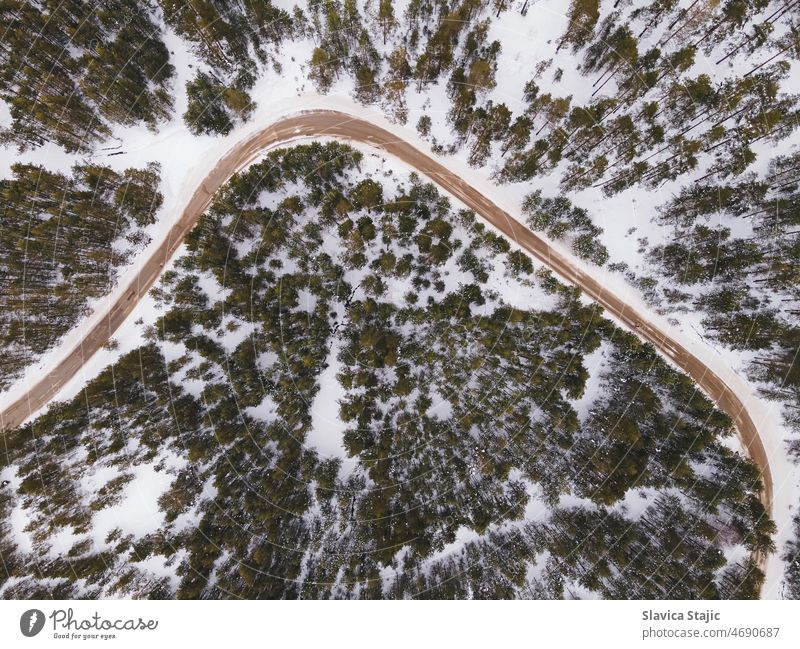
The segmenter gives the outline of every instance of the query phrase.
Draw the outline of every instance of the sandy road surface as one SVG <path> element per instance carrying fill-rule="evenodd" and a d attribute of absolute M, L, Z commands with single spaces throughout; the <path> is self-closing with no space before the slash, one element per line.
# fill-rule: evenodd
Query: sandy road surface
<path fill-rule="evenodd" d="M 723 380 L 675 339 L 650 322 L 595 279 L 576 267 L 550 245 L 440 163 L 390 132 L 368 121 L 333 110 L 312 110 L 281 119 L 238 144 L 225 155 L 198 187 L 181 216 L 162 244 L 143 265 L 138 275 L 103 317 L 56 367 L 44 376 L 24 395 L 0 413 L 0 430 L 16 427 L 47 403 L 79 370 L 86 361 L 105 344 L 155 282 L 165 264 L 177 250 L 186 235 L 210 203 L 215 192 L 235 173 L 254 160 L 264 149 L 303 138 L 328 137 L 364 143 L 385 151 L 432 180 L 505 234 L 567 281 L 579 287 L 591 298 L 689 374 L 712 400 L 734 420 L 741 441 L 760 470 L 765 489 L 760 497 L 768 513 L 773 514 L 773 484 L 766 451 L 754 421 L 737 395 Z M 763 569 L 767 557 L 758 557 Z"/>

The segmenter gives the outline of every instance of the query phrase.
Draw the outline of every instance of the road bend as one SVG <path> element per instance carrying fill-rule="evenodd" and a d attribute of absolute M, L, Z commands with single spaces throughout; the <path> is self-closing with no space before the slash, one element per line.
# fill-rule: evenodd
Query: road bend
<path fill-rule="evenodd" d="M 142 264 L 138 273 L 116 302 L 108 306 L 100 319 L 58 364 L 0 414 L 0 429 L 10 429 L 18 426 L 48 403 L 59 391 L 112 336 L 155 282 L 188 233 L 211 202 L 215 193 L 230 177 L 256 159 L 264 150 L 297 140 L 323 137 L 356 142 L 377 148 L 397 158 L 430 179 L 567 281 L 577 286 L 588 296 L 643 339 L 651 343 L 667 358 L 686 372 L 734 423 L 739 437 L 748 454 L 760 470 L 763 488 L 760 498 L 769 515 L 773 513 L 773 482 L 765 447 L 752 417 L 739 397 L 724 380 L 674 338 L 552 246 L 546 241 L 503 210 L 445 165 L 389 131 L 367 120 L 334 110 L 310 110 L 283 118 L 243 140 L 226 153 L 196 189 L 180 217 L 163 241 Z M 759 565 L 764 570 L 767 556 L 758 556 Z"/>

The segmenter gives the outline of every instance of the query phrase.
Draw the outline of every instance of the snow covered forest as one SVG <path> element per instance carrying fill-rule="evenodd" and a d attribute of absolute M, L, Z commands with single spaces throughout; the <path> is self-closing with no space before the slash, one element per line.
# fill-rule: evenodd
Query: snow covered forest
<path fill-rule="evenodd" d="M 393 121 L 444 161 L 458 161 L 515 206 L 515 215 L 591 272 L 624 289 L 683 338 L 721 355 L 763 404 L 777 501 L 771 518 L 759 498 L 763 485 L 728 416 L 650 345 L 417 173 L 367 148 L 323 139 L 267 152 L 224 184 L 123 334 L 111 340 L 91 371 L 30 422 L 4 435 L 0 463 L 0 597 L 366 598 L 800 598 L 800 104 L 800 3 L 795 0 L 147 0 L 10 0 L 0 4 L 3 34 L 0 52 L 0 350 L 3 405 L 57 355 L 179 216 L 198 168 L 268 122 L 279 102 L 303 110 L 308 97 L 340 98 Z"/>
<path fill-rule="evenodd" d="M 747 552 L 770 550 L 773 527 L 758 500 L 759 480 L 753 466 L 726 446 L 732 423 L 636 338 L 619 330 L 545 271 L 537 275 L 528 259 L 414 176 L 361 172 L 361 153 L 332 142 L 277 151 L 232 180 L 192 232 L 184 254 L 153 292 L 164 313 L 147 332 L 148 343 L 124 356 L 88 385 L 84 394 L 5 438 L 31 540 L 29 557 L 12 549 L 3 560 L 23 573 L 4 592 L 15 597 L 55 595 L 70 597 L 172 593 L 185 597 L 324 597 L 457 595 L 559 597 L 568 592 L 620 597 L 750 597 L 757 591 L 760 573 Z M 158 472 L 166 485 L 149 520 L 139 518 L 133 479 L 142 471 Z M 595 394 L 586 394 L 585 355 L 600 355 Z M 457 552 L 444 551 L 467 531 L 476 537 Z M 525 521 L 527 507 L 548 507 L 548 515 Z M 67 558 L 51 554 L 62 543 L 70 546 Z M 611 541 L 613 556 L 596 554 Z"/>

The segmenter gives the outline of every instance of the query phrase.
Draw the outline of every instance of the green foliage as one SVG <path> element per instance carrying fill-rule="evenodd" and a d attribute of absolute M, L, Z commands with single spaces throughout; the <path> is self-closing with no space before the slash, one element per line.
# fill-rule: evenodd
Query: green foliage
<path fill-rule="evenodd" d="M 2 133 L 2 138 L 24 149 L 51 140 L 71 152 L 88 152 L 96 142 L 108 136 L 113 123 L 129 125 L 143 123 L 152 128 L 171 116 L 172 102 L 169 84 L 174 74 L 169 55 L 147 5 L 128 0 L 107 0 L 100 8 L 82 2 L 38 3 L 13 0 L 0 6 L 0 17 L 5 26 L 4 47 L 0 56 L 0 93 L 11 109 L 12 126 Z"/>
<path fill-rule="evenodd" d="M 156 292 L 164 310 L 150 344 L 125 355 L 89 384 L 80 398 L 56 406 L 32 425 L 6 435 L 5 463 L 15 465 L 34 533 L 43 540 L 65 527 L 78 537 L 69 558 L 96 594 L 153 592 L 140 561 L 177 559 L 178 590 L 164 582 L 154 595 L 182 597 L 453 597 L 478 587 L 482 596 L 564 596 L 569 583 L 578 583 L 604 597 L 752 597 L 763 577 L 726 562 L 714 529 L 725 525 L 725 535 L 753 551 L 769 549 L 773 528 L 757 499 L 760 483 L 754 466 L 718 443 L 732 424 L 697 392 L 691 381 L 668 367 L 650 347 L 616 329 L 572 290 L 532 273 L 531 260 L 464 212 L 453 217 L 449 203 L 415 176 L 396 194 L 376 180 L 357 179 L 358 154 L 343 144 L 312 144 L 276 151 L 229 181 L 187 239 L 187 252 Z M 140 538 L 114 531 L 102 550 L 91 540 L 91 515 L 126 498 L 131 462 L 174 472 L 158 503 L 166 518 L 156 533 Z M 344 445 L 356 468 L 343 473 L 341 460 L 320 457 L 308 440 L 323 371 L 336 361 Z M 555 298 L 550 310 L 524 310 L 505 305 L 485 283 L 498 264 L 543 285 Z M 609 355 L 588 417 L 579 417 L 572 404 L 583 395 L 589 374 L 583 360 L 603 343 Z M 75 581 L 59 592 L 25 571 L 31 557 L 13 551 L 5 563 L 20 580 L 11 594 L 75 594 Z M 658 495 L 638 521 L 603 509 L 643 487 Z M 541 521 L 503 527 L 523 518 L 533 484 L 542 495 L 549 512 Z M 79 487 L 90 467 L 116 467 L 86 502 Z M 481 536 L 458 552 L 433 560 L 464 527 Z M 556 505 L 563 494 L 583 495 L 594 505 L 564 510 Z M 43 578 L 70 577 L 66 564 L 40 562 Z M 443 278 L 458 268 L 475 278 L 448 290 Z M 395 563 L 402 547 L 403 563 L 396 578 L 383 585 L 380 571 Z M 528 575 L 545 550 L 552 558 L 539 579 Z M 163 339 L 180 355 L 167 363 L 156 345 Z M 145 182 L 150 171 L 121 174 L 118 182 Z M 245 327 L 250 333 L 232 346 L 224 332 Z M 113 184 L 104 191 L 110 202 L 128 195 Z M 423 299 L 404 299 L 387 291 L 392 285 Z M 205 290 L 210 275 L 226 290 Z M 360 267 L 358 286 L 344 281 Z M 339 239 L 344 245 L 331 249 L 322 242 Z"/>
<path fill-rule="evenodd" d="M 159 168 L 155 164 L 143 169 L 128 169 L 120 175 L 109 168 L 95 165 L 77 165 L 69 177 L 33 165 L 17 164 L 12 166 L 13 177 L 0 182 L 0 200 L 4 208 L 0 214 L 0 264 L 4 269 L 0 282 L 0 355 L 4 368 L 0 386 L 7 386 L 33 358 L 51 348 L 84 314 L 89 299 L 106 295 L 116 280 L 118 268 L 127 262 L 134 247 L 148 243 L 143 227 L 153 222 L 162 200 L 159 190 Z"/>
<path fill-rule="evenodd" d="M 213 134 L 226 135 L 231 131 L 237 121 L 243 121 L 247 119 L 255 107 L 247 93 L 243 90 L 225 86 L 204 72 L 198 72 L 194 79 L 187 83 L 187 92 L 188 102 L 187 109 L 183 116 L 184 120 L 192 133 L 196 135 L 203 134 Z"/>
<path fill-rule="evenodd" d="M 259 62 L 266 63 L 269 59 L 268 47 L 278 45 L 297 27 L 292 18 L 285 10 L 278 8 L 268 0 L 253 1 L 249 0 L 232 5 L 218 0 L 194 0 L 191 4 L 178 0 L 158 0 L 166 21 L 178 34 L 191 43 L 208 66 L 221 75 L 251 71 L 256 66 L 250 55 L 252 50 Z"/>
<path fill-rule="evenodd" d="M 559 43 L 558 49 L 567 44 L 572 46 L 573 51 L 576 51 L 587 43 L 591 39 L 594 28 L 599 18 L 599 0 L 572 0 L 568 16 L 568 25 L 566 30 Z"/>
<path fill-rule="evenodd" d="M 556 240 L 572 237 L 572 251 L 579 257 L 601 266 L 605 264 L 609 256 L 605 246 L 597 240 L 603 231 L 593 224 L 586 210 L 576 207 L 563 195 L 555 198 L 543 198 L 539 189 L 535 193 L 528 195 L 523 203 L 523 212 L 528 215 L 527 223 L 534 230 L 544 232 L 547 237 Z"/>
<path fill-rule="evenodd" d="M 40 563 L 40 576 L 25 574 L 32 560 L 9 541 L 8 525 L 0 523 L 0 545 L 12 597 L 75 597 L 71 578 L 82 578 L 81 597 L 105 594 L 199 597 L 564 597 L 577 585 L 605 598 L 755 597 L 764 578 L 752 559 L 726 563 L 722 547 L 740 544 L 752 553 L 770 551 L 774 529 L 758 500 L 760 481 L 753 465 L 720 443 L 732 424 L 648 346 L 616 329 L 568 289 L 466 213 L 454 219 L 447 201 L 414 176 L 403 190 L 389 191 L 378 179 L 354 180 L 360 155 L 343 145 L 315 144 L 276 152 L 227 184 L 187 239 L 188 253 L 154 293 L 164 309 L 147 345 L 121 359 L 89 385 L 85 395 L 6 437 L 6 463 L 19 473 L 19 492 L 0 502 L 5 521 L 15 499 L 37 513 L 31 527 L 41 557 L 47 537 L 65 528 L 79 537 L 64 558 Z M 364 16 L 354 0 L 313 1 L 290 15 L 270 2 L 160 1 L 165 21 L 190 43 L 206 65 L 188 85 L 187 122 L 194 133 L 227 133 L 253 111 L 248 89 L 270 63 L 279 74 L 274 50 L 288 36 L 312 38 L 309 77 L 323 93 L 347 75 L 356 80 L 355 96 L 405 123 L 407 85 L 447 84 L 452 139 L 434 143 L 437 151 L 463 150 L 476 167 L 501 154 L 499 180 L 521 182 L 559 169 L 562 192 L 595 187 L 609 196 L 629 188 L 653 189 L 701 167 L 709 176 L 679 192 L 658 217 L 678 232 L 648 257 L 675 284 L 695 287 L 694 296 L 670 286 L 675 305 L 694 300 L 707 330 L 729 347 L 754 350 L 753 377 L 773 384 L 770 394 L 798 401 L 798 330 L 782 310 L 797 298 L 798 210 L 791 155 L 773 165 L 781 185 L 745 175 L 763 141 L 776 142 L 794 129 L 796 98 L 780 92 L 790 66 L 785 60 L 717 83 L 710 75 L 689 76 L 697 55 L 786 48 L 765 24 L 748 29 L 766 0 L 709 3 L 646 52 L 638 41 L 679 16 L 675 0 L 616 6 L 600 20 L 597 0 L 574 0 L 558 48 L 570 46 L 598 95 L 580 106 L 556 91 L 539 65 L 523 89 L 521 108 L 491 99 L 501 43 L 488 41 L 490 14 L 510 9 L 506 2 L 409 3 L 402 18 L 391 1 L 379 0 Z M 171 65 L 149 12 L 117 0 L 90 11 L 78 3 L 5 3 L 9 46 L 0 57 L 4 94 L 13 122 L 2 138 L 27 147 L 51 139 L 70 151 L 87 151 L 117 123 L 155 125 L 169 116 Z M 160 202 L 157 168 L 115 172 L 83 164 L 69 178 L 22 165 L 3 184 L 7 314 L 3 335 L 24 344 L 6 346 L 4 366 L 20 367 L 79 316 L 87 297 L 105 292 L 123 255 L 119 235 L 139 246 Z M 126 461 L 162 463 L 168 451 L 188 461 L 159 500 L 166 523 L 147 539 L 109 535 L 110 550 L 97 548 L 88 534 L 92 514 L 125 497 Z M 563 196 L 546 199 L 536 192 L 524 201 L 530 226 L 571 245 L 573 253 L 598 265 L 609 257 L 588 214 Z M 307 442 L 321 375 L 335 361 L 346 446 L 358 468 L 345 475 L 338 460 L 320 457 Z M 487 281 L 500 264 L 527 286 L 538 284 L 556 301 L 552 308 L 521 310 L 502 303 Z M 574 407 L 590 374 L 582 361 L 603 342 L 600 390 L 580 416 Z M 179 589 L 133 565 L 149 556 L 179 561 Z M 115 468 L 87 501 L 80 492 L 84 464 Z M 516 525 L 532 492 L 542 494 L 549 512 L 534 523 Z M 460 550 L 432 560 L 462 528 L 481 535 Z M 628 517 L 620 504 L 636 489 L 649 501 L 640 517 Z M 753 218 L 753 236 L 709 218 Z M 182 355 L 167 362 L 154 345 L 163 340 Z M 225 345 L 225 331 L 248 331 L 243 343 Z M 583 506 L 557 507 L 565 494 L 586 498 Z M 429 137 L 433 120 L 423 114 L 417 131 Z M 200 524 L 173 525 L 191 511 Z M 204 289 L 213 278 L 225 290 L 213 295 Z M 794 546 L 785 548 L 791 581 Z M 48 517 L 39 505 L 55 493 Z M 653 289 L 655 281 L 645 275 L 634 280 Z M 379 55 L 372 37 L 388 46 Z"/>

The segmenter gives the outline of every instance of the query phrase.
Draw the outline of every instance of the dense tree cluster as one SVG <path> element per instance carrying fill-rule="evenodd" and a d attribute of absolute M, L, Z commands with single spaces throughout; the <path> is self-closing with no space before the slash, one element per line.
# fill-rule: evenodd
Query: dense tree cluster
<path fill-rule="evenodd" d="M 759 351 L 752 367 L 753 376 L 769 384 L 768 392 L 791 403 L 800 399 L 800 374 L 795 360 L 800 334 L 796 323 L 798 312 L 795 306 L 800 298 L 800 239 L 795 235 L 800 222 L 798 207 L 800 179 L 797 172 L 800 155 L 775 157 L 766 176 L 748 175 L 737 182 L 696 184 L 687 188 L 661 208 L 660 220 L 674 229 L 673 242 L 651 249 L 651 262 L 671 281 L 680 286 L 702 288 L 694 299 L 688 294 L 673 294 L 671 300 L 676 305 L 692 300 L 693 307 L 706 314 L 704 325 L 719 340 L 732 348 Z M 753 237 L 732 237 L 731 228 L 739 226 L 743 219 L 752 230 Z"/>
<path fill-rule="evenodd" d="M 598 592 L 608 599 L 675 599 L 720 598 L 745 599 L 758 597 L 760 571 L 750 559 L 724 567 L 725 559 L 713 542 L 717 532 L 695 512 L 685 507 L 677 497 L 664 494 L 656 497 L 636 521 L 610 510 L 576 507 L 555 509 L 546 523 L 531 523 L 499 532 L 491 532 L 478 540 L 469 542 L 461 553 L 448 556 L 402 574 L 393 584 L 389 595 L 396 597 L 420 596 L 430 598 L 464 599 L 529 598 L 533 599 L 582 598 L 588 592 Z M 535 581 L 527 576 L 532 568 L 538 574 Z M 530 565 L 531 556 L 537 557 L 537 563 Z"/>
<path fill-rule="evenodd" d="M 158 0 L 166 22 L 181 36 L 194 45 L 199 55 L 208 65 L 216 70 L 229 72 L 235 75 L 252 76 L 256 69 L 253 55 L 261 64 L 270 61 L 269 48 L 291 34 L 293 25 L 291 15 L 268 0 L 245 0 L 241 2 L 231 3 L 218 0 L 195 0 L 190 3 L 179 0 Z"/>
<path fill-rule="evenodd" d="M 132 251 L 148 242 L 143 229 L 155 220 L 155 213 L 161 205 L 159 168 L 155 164 L 143 169 L 128 169 L 120 174 L 107 167 L 89 164 L 75 166 L 70 176 L 51 172 L 37 165 L 15 164 L 12 168 L 13 177 L 0 181 L 0 286 L 0 357 L 4 369 L 0 381 L 0 387 L 5 387 L 38 355 L 46 351 L 75 324 L 85 312 L 89 299 L 107 295 L 117 276 L 117 269 L 125 263 Z"/>
<path fill-rule="evenodd" d="M 105 0 L 100 4 L 77 1 L 59 2 L 52 0 L 11 0 L 0 5 L 0 19 L 4 25 L 3 44 L 0 50 L 0 95 L 10 106 L 12 125 L 0 134 L 3 139 L 24 148 L 38 145 L 45 141 L 54 141 L 69 151 L 88 152 L 97 141 L 110 135 L 112 124 L 145 124 L 152 129 L 172 114 L 171 82 L 174 72 L 150 3 L 133 0 Z"/>
<path fill-rule="evenodd" d="M 288 13 L 268 0 L 250 0 L 234 3 L 212 0 L 201 0 L 189 2 L 182 0 L 158 0 L 167 24 L 192 45 L 195 51 L 208 66 L 208 71 L 200 71 L 186 84 L 188 107 L 183 117 L 192 134 L 227 134 L 238 120 L 246 120 L 255 106 L 248 92 L 256 80 L 259 65 L 273 64 L 279 73 L 280 67 L 272 51 L 297 28 L 302 32 L 302 11 L 298 23 Z"/>
<path fill-rule="evenodd" d="M 542 232 L 552 239 L 559 240 L 566 236 L 572 236 L 572 249 L 575 255 L 599 265 L 605 264 L 609 256 L 607 249 L 597 240 L 602 230 L 593 224 L 586 210 L 573 206 L 567 197 L 561 196 L 554 199 L 543 198 L 540 189 L 524 199 L 522 208 L 527 217 L 527 223 L 534 231 Z"/>
<path fill-rule="evenodd" d="M 187 85 L 188 107 L 183 117 L 190 131 L 195 134 L 218 134 L 225 135 L 233 129 L 236 120 L 246 120 L 254 107 L 246 91 L 235 87 L 228 87 L 216 80 L 208 74 L 200 72 Z"/>

